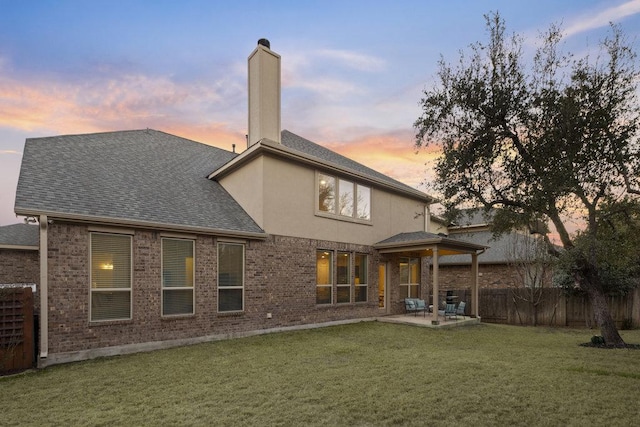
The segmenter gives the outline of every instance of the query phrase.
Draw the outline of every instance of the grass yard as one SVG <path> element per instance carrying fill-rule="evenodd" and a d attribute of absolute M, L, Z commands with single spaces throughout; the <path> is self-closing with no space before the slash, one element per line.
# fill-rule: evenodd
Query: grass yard
<path fill-rule="evenodd" d="M 441 330 L 372 322 L 318 329 L 267 335 L 49 367 L 41 371 L 0 379 L 0 425 L 283 425 L 372 426 L 399 425 L 597 425 L 618 426 L 636 425 L 640 417 L 640 350 L 598 349 L 578 346 L 589 340 L 594 331 L 487 325 Z M 640 343 L 640 330 L 620 332 L 629 343 Z"/>

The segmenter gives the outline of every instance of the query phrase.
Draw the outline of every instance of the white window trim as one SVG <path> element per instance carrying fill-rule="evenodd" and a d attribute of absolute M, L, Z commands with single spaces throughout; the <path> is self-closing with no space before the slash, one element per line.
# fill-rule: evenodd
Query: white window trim
<path fill-rule="evenodd" d="M 216 287 L 217 289 L 216 294 L 217 298 L 216 305 L 216 311 L 221 314 L 240 313 L 245 312 L 245 292 L 246 258 L 246 243 L 244 242 L 225 240 L 219 240 L 216 245 Z M 219 259 L 220 261 L 219 252 L 220 244 L 236 245 L 242 247 L 242 286 L 226 286 L 222 289 L 242 289 L 242 308 L 239 310 L 220 311 L 220 290 L 221 288 L 219 284 L 220 272 Z"/>
<path fill-rule="evenodd" d="M 196 265 L 195 242 L 192 238 L 181 238 L 165 236 L 162 233 L 161 242 L 161 270 L 160 274 L 161 288 L 161 300 L 160 313 L 161 317 L 170 318 L 185 316 L 192 316 L 196 314 L 195 293 L 195 275 Z M 193 265 L 193 272 L 192 287 L 164 287 L 164 239 L 175 240 L 189 241 L 192 243 Z M 192 313 L 180 313 L 167 315 L 163 314 L 164 310 L 164 291 L 184 290 L 187 289 L 192 289 Z"/>
<path fill-rule="evenodd" d="M 88 314 L 90 323 L 99 323 L 125 321 L 130 321 L 133 317 L 133 304 L 134 300 L 133 289 L 133 239 L 132 234 L 134 233 L 128 234 L 100 231 L 90 231 L 89 234 L 89 291 Z M 91 286 L 92 280 L 92 272 L 93 268 L 92 261 L 92 239 L 94 234 L 112 235 L 129 237 L 130 263 L 130 281 L 128 289 L 116 288 L 102 288 L 94 290 L 95 289 Z M 103 319 L 92 320 L 92 300 L 94 292 L 130 292 L 130 297 L 129 318 Z"/>

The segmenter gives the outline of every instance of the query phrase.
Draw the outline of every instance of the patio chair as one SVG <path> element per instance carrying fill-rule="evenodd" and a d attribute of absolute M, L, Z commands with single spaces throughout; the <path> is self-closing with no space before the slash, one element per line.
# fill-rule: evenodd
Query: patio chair
<path fill-rule="evenodd" d="M 420 299 L 416 299 L 415 301 L 416 305 L 416 311 L 422 311 L 423 313 L 423 317 L 426 317 L 426 313 L 428 310 L 427 304 L 426 304 L 425 300 Z"/>
<path fill-rule="evenodd" d="M 463 302 L 460 302 L 456 310 L 456 315 L 459 315 L 463 317 L 464 320 L 465 314 L 465 310 L 466 302 L 462 301 Z"/>
<path fill-rule="evenodd" d="M 416 302 L 416 300 L 412 298 L 405 298 L 405 310 L 407 314 L 412 313 L 414 313 L 414 316 L 417 311 Z"/>
<path fill-rule="evenodd" d="M 457 321 L 457 316 L 455 304 L 451 303 L 447 303 L 445 307 L 444 313 L 445 321 L 447 317 L 452 318 L 456 318 Z"/>
<path fill-rule="evenodd" d="M 405 309 L 406 313 L 414 313 L 415 317 L 419 311 L 424 313 L 427 309 L 425 301 L 415 298 L 405 298 Z"/>

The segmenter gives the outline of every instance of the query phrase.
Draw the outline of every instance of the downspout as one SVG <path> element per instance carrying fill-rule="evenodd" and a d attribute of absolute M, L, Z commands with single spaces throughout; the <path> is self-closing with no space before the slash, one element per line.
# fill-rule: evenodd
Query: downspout
<path fill-rule="evenodd" d="M 424 210 L 424 230 L 425 232 L 429 232 L 430 224 L 430 205 L 426 204 Z"/>
<path fill-rule="evenodd" d="M 39 252 L 40 258 L 40 326 L 40 331 L 39 335 L 40 339 L 38 367 L 44 362 L 48 355 L 48 239 L 48 219 L 46 215 L 40 215 L 39 221 L 40 227 L 40 248 Z"/>

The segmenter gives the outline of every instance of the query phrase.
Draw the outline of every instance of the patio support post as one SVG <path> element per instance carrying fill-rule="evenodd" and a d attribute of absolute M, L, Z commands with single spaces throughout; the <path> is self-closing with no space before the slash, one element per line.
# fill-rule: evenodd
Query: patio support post
<path fill-rule="evenodd" d="M 471 294 L 472 301 L 472 306 L 471 315 L 474 316 L 479 317 L 479 290 L 478 292 L 479 284 L 478 257 L 478 253 L 472 253 L 472 296 Z"/>
<path fill-rule="evenodd" d="M 432 285 L 433 293 L 432 302 L 433 308 L 432 312 L 434 321 L 438 323 L 438 312 L 439 304 L 438 300 L 439 286 L 439 257 L 438 250 L 437 246 L 432 249 L 433 255 L 433 287 Z"/>

